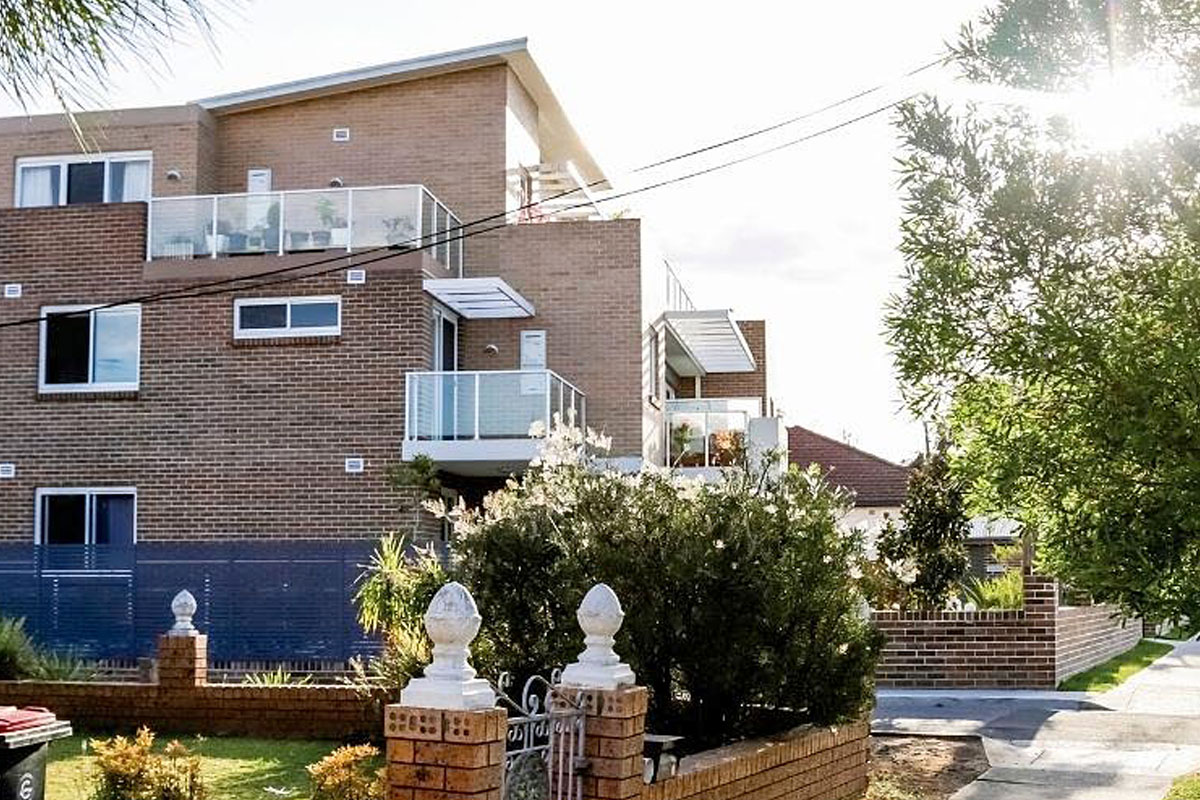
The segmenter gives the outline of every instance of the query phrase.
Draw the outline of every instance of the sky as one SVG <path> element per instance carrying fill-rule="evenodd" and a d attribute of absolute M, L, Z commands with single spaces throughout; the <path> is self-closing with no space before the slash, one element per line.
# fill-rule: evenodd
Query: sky
<path fill-rule="evenodd" d="M 213 47 L 188 34 L 164 48 L 155 68 L 117 69 L 99 94 L 106 107 L 167 105 L 252 87 L 512 38 L 528 37 L 530 50 L 589 149 L 624 189 L 623 174 L 631 167 L 784 119 L 895 78 L 939 55 L 963 23 L 978 17 L 984 0 L 870 0 L 713 3 L 611 0 L 593 5 L 525 0 L 457 0 L 453 3 L 421 3 L 392 0 L 249 0 L 232 7 L 220 2 Z M 899 287 L 903 261 L 898 253 L 900 206 L 894 161 L 900 151 L 890 115 L 884 114 L 743 165 L 623 201 L 677 269 L 699 308 L 731 308 L 739 319 L 767 319 L 769 390 L 789 424 L 799 424 L 894 460 L 911 458 L 923 448 L 922 426 L 903 411 L 880 321 L 888 295 Z M 736 156 L 846 120 L 907 88 L 929 88 L 946 78 L 931 71 L 870 101 L 831 112 L 719 156 Z M 20 107 L 0 95 L 0 116 L 22 113 Z M 57 111 L 47 99 L 29 110 Z"/>

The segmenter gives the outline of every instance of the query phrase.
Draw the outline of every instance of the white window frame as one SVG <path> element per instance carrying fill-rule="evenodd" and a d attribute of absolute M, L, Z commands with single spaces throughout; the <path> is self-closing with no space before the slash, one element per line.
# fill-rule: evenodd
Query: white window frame
<path fill-rule="evenodd" d="M 292 338 L 319 336 L 337 336 L 341 335 L 342 311 L 342 299 L 340 295 L 313 295 L 305 296 L 250 298 L 238 298 L 234 300 L 233 311 L 233 331 L 234 339 L 242 340 L 248 339 Z M 292 308 L 293 304 L 314 304 L 316 303 L 334 303 L 337 308 L 337 324 L 333 326 L 293 328 L 291 324 Z M 286 309 L 285 327 L 279 328 L 251 328 L 245 329 L 241 328 L 240 311 L 244 306 L 284 305 Z"/>
<path fill-rule="evenodd" d="M 136 487 L 124 486 L 103 486 L 99 487 L 56 487 L 35 489 L 34 542 L 36 546 L 42 546 L 42 514 L 43 498 L 47 496 L 68 495 L 85 495 L 85 545 L 95 545 L 94 516 L 95 495 L 131 495 L 133 499 L 133 526 L 131 544 L 137 544 L 138 523 L 138 500 Z"/>
<path fill-rule="evenodd" d="M 103 202 L 110 203 L 110 165 L 114 162 L 147 161 L 149 182 L 147 189 L 147 202 L 153 197 L 153 185 L 154 167 L 152 151 L 117 151 L 108 153 L 57 155 L 53 156 L 32 156 L 16 158 L 13 203 L 13 207 L 19 207 L 23 177 L 23 166 L 52 166 L 57 164 L 60 168 L 59 179 L 58 206 L 67 206 L 68 165 L 75 163 L 84 163 L 101 161 L 105 162 L 105 170 L 103 190 Z"/>
<path fill-rule="evenodd" d="M 102 304 L 83 305 L 45 306 L 41 308 L 39 330 L 38 391 L 43 394 L 94 392 L 119 392 L 138 391 L 140 383 L 140 366 L 142 325 L 141 304 L 131 304 L 107 307 Z M 46 371 L 48 316 L 52 314 L 89 311 L 89 318 L 88 379 L 87 383 L 51 384 L 46 383 Z M 137 312 L 137 354 L 135 379 L 131 382 L 94 382 L 95 329 L 96 311 Z"/>

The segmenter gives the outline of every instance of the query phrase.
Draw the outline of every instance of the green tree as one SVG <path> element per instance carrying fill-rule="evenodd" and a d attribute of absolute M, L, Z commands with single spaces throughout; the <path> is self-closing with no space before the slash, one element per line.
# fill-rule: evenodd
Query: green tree
<path fill-rule="evenodd" d="M 885 563 L 905 565 L 904 604 L 930 608 L 942 608 L 966 574 L 969 564 L 965 543 L 969 530 L 962 483 L 951 473 L 947 444 L 943 442 L 936 451 L 922 457 L 911 472 L 901 513 L 901 524 L 895 524 L 890 519 L 879 538 L 878 551 Z"/>
<path fill-rule="evenodd" d="M 951 55 L 967 81 L 1019 89 L 1037 102 L 1017 104 L 949 103 L 927 95 L 901 107 L 904 287 L 891 301 L 886 321 L 903 390 L 915 411 L 943 416 L 962 452 L 951 464 L 968 484 L 973 506 L 1019 518 L 1036 538 L 1038 565 L 1101 600 L 1162 619 L 1200 612 L 1200 274 L 1200 146 L 1188 110 L 1178 101 L 1176 118 L 1158 130 L 1135 130 L 1144 107 L 1136 96 L 1097 92 L 1090 107 L 1078 98 L 1153 69 L 1157 87 L 1184 98 L 1200 87 L 1200 1 L 1178 0 L 1108 3 L 1103 0 L 1003 0 L 974 27 L 966 27 Z M 1132 136 L 1103 147 L 1094 136 L 1100 118 L 1107 132 L 1126 131 Z"/>
<path fill-rule="evenodd" d="M 206 40 L 210 38 L 210 19 L 202 0 L 0 0 L 0 90 L 23 106 L 48 91 L 68 112 L 96 102 L 95 89 L 105 80 L 111 68 L 130 58 L 145 65 L 158 55 L 160 47 L 184 29 L 196 28 Z"/>

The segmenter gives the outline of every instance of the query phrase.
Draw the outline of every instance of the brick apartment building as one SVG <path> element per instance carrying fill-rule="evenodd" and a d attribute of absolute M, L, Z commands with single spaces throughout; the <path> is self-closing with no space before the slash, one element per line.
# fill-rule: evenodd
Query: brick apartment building
<path fill-rule="evenodd" d="M 0 322 L 45 317 L 42 322 L 0 329 L 0 613 L 24 616 L 38 639 L 110 657 L 148 654 L 173 594 L 186 585 L 200 600 L 198 623 L 212 634 L 217 658 L 302 657 L 341 659 L 362 646 L 347 595 L 376 538 L 398 529 L 441 544 L 442 531 L 386 479 L 389 466 L 425 454 L 436 461 L 447 490 L 473 497 L 527 464 L 538 448 L 529 427 L 568 413 L 613 437 L 613 457 L 631 469 L 647 463 L 706 469 L 728 463 L 748 438 L 768 447 L 783 441 L 767 400 L 764 323 L 734 321 L 728 311 L 696 309 L 666 262 L 649 253 L 638 219 L 606 219 L 590 200 L 608 181 L 568 121 L 522 39 L 165 107 L 85 114 L 86 153 L 60 115 L 0 120 Z"/>

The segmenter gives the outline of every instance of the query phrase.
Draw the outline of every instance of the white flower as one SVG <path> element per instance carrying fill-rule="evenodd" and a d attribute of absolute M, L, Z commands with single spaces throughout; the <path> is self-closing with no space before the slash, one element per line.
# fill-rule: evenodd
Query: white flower
<path fill-rule="evenodd" d="M 544 438 L 546 435 L 546 427 L 544 421 L 540 420 L 534 420 L 530 425 L 528 432 L 528 436 L 531 438 Z"/>
<path fill-rule="evenodd" d="M 714 545 L 715 549 L 719 550 L 723 550 L 726 546 L 723 540 L 718 539 L 714 541 Z"/>

